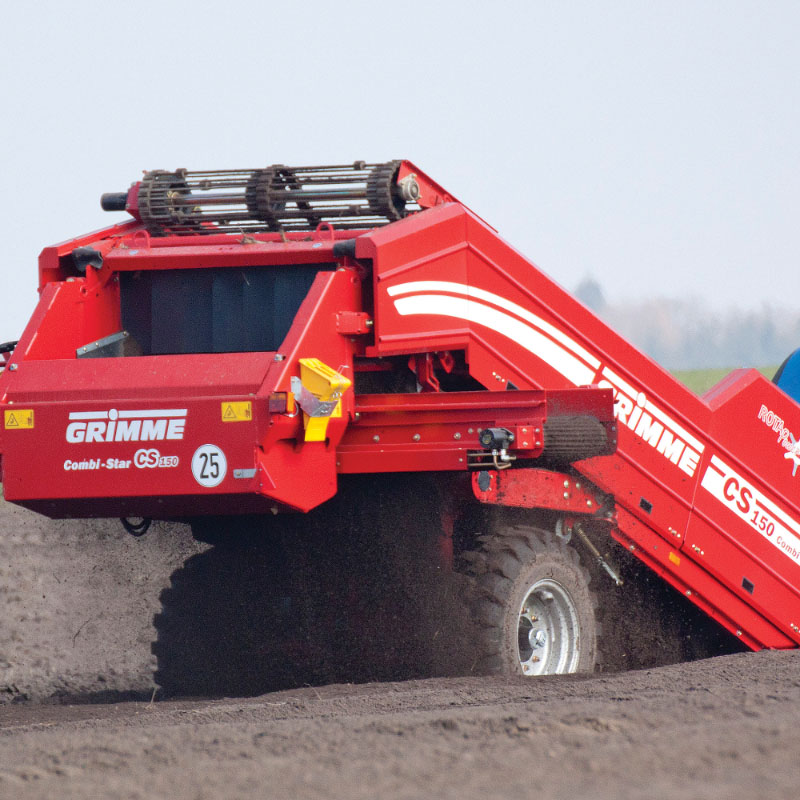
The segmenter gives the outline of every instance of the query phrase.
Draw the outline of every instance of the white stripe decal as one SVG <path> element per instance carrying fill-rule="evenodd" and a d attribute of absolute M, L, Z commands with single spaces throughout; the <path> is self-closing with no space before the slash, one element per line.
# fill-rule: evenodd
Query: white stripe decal
<path fill-rule="evenodd" d="M 128 411 L 124 410 L 119 411 L 119 417 L 124 419 L 131 418 L 149 418 L 153 417 L 162 418 L 183 417 L 187 415 L 187 409 L 157 409 L 153 410 L 132 410 Z"/>
<path fill-rule="evenodd" d="M 149 410 L 121 410 L 116 413 L 120 419 L 166 418 L 174 418 L 187 416 L 187 409 L 153 409 Z M 92 412 L 72 412 L 68 415 L 70 420 L 94 420 L 109 419 L 109 411 L 94 411 Z"/>
<path fill-rule="evenodd" d="M 408 282 L 387 287 L 387 294 L 393 297 L 417 293 L 415 297 L 437 297 L 436 306 L 432 308 L 429 300 L 425 311 L 411 310 L 399 313 L 418 313 L 443 314 L 472 320 L 493 328 L 515 340 L 544 360 L 577 385 L 592 383 L 601 364 L 599 359 L 555 326 L 515 303 L 500 296 L 479 288 L 455 282 L 426 280 Z M 680 446 L 687 444 L 699 454 L 705 450 L 705 445 L 641 392 L 605 366 L 602 373 L 615 388 L 625 393 L 631 400 L 681 440 Z M 670 460 L 691 476 L 694 472 L 699 455 L 690 458 L 691 452 L 687 449 L 683 457 L 672 448 L 673 439 L 658 443 L 660 453 L 667 455 L 666 450 L 670 450 Z M 487 306 L 477 300 L 481 300 L 507 310 L 530 324 L 521 326 L 531 338 L 530 344 L 525 344 L 516 333 L 509 332 L 512 328 L 519 330 L 520 322 Z M 485 319 L 487 314 L 496 313 L 504 322 L 504 329 L 496 323 L 487 323 L 456 309 L 473 309 L 470 313 L 480 313 Z M 463 295 L 472 299 L 464 302 L 450 296 L 451 301 L 459 301 L 463 304 L 449 303 L 453 311 L 445 314 L 441 309 L 449 297 L 439 292 Z M 401 307 L 411 308 L 407 301 L 412 298 L 397 298 L 394 303 L 399 312 Z M 638 435 L 638 425 L 629 425 Z M 631 417 L 638 424 L 639 416 Z"/>
<path fill-rule="evenodd" d="M 397 310 L 402 316 L 420 314 L 446 316 L 474 322 L 495 331 L 517 343 L 522 347 L 540 358 L 576 385 L 587 385 L 594 381 L 594 371 L 551 339 L 540 333 L 530 326 L 498 310 L 472 300 L 444 295 L 427 294 L 400 298 L 393 301 Z"/>
<path fill-rule="evenodd" d="M 717 456 L 712 455 L 710 464 L 705 473 L 701 482 L 702 487 L 790 559 L 800 566 L 800 525 L 779 508 L 751 484 Z"/>
<path fill-rule="evenodd" d="M 525 320 L 537 329 L 558 341 L 596 370 L 600 365 L 600 361 L 588 351 L 558 328 L 539 317 L 523 307 L 503 297 L 479 288 L 454 282 L 442 281 L 413 281 L 392 286 L 387 288 L 387 293 L 393 297 L 400 294 L 442 292 L 448 292 L 486 301 L 506 310 Z"/>
<path fill-rule="evenodd" d="M 631 399 L 636 400 L 639 392 L 609 368 L 610 367 L 604 367 L 602 373 L 616 388 L 620 389 Z"/>

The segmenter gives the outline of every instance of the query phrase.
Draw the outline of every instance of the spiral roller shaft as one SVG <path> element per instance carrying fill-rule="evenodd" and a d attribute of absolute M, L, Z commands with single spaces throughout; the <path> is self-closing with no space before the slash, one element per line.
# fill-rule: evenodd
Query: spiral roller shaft
<path fill-rule="evenodd" d="M 292 231 L 313 230 L 321 223 L 331 223 L 342 228 L 370 228 L 396 220 L 420 209 L 418 203 L 420 190 L 413 174 L 398 181 L 398 173 L 402 162 L 398 160 L 377 164 L 358 161 L 350 165 L 301 167 L 277 165 L 252 170 L 176 171 L 151 170 L 128 194 L 106 194 L 100 202 L 105 210 L 121 210 L 125 207 L 141 220 L 152 234 L 192 234 L 226 231 Z"/>

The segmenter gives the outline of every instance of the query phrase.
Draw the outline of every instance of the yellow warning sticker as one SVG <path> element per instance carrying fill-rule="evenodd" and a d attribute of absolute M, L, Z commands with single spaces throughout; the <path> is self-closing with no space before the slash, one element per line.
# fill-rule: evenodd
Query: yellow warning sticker
<path fill-rule="evenodd" d="M 676 565 L 680 565 L 681 560 L 679 556 L 675 553 L 674 552 L 670 552 L 668 557 L 671 562 Z"/>
<path fill-rule="evenodd" d="M 221 417 L 223 422 L 252 421 L 252 403 L 248 401 L 246 402 L 221 402 Z"/>
<path fill-rule="evenodd" d="M 4 411 L 4 425 L 5 429 L 34 429 L 34 411 L 30 409 L 14 409 Z"/>

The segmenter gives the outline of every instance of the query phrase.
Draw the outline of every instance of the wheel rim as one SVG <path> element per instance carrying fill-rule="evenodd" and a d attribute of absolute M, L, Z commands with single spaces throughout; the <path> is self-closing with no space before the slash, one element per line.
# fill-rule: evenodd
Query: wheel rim
<path fill-rule="evenodd" d="M 564 586 L 552 579 L 542 579 L 533 584 L 528 590 L 520 607 L 518 617 L 518 654 L 521 671 L 526 676 L 569 673 L 577 671 L 580 654 L 580 632 L 576 606 L 571 596 Z"/>

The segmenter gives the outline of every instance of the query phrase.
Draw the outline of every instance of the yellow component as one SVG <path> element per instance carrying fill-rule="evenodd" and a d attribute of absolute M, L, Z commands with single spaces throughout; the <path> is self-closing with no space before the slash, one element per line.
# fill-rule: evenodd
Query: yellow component
<path fill-rule="evenodd" d="M 341 417 L 342 413 L 340 396 L 352 386 L 352 381 L 316 358 L 300 358 L 301 380 L 303 387 L 321 402 L 330 402 L 337 400 L 335 408 L 328 414 L 316 416 L 311 416 L 304 411 L 305 440 L 310 442 L 325 441 L 328 423 L 331 417 Z"/>
<path fill-rule="evenodd" d="M 310 442 L 324 442 L 326 438 L 327 427 L 330 417 L 310 417 L 304 413 L 305 435 L 305 441 Z"/>
<path fill-rule="evenodd" d="M 4 425 L 5 429 L 34 429 L 34 411 L 31 409 L 14 409 L 4 411 Z"/>
<path fill-rule="evenodd" d="M 304 387 L 322 401 L 327 401 L 337 398 L 353 384 L 350 380 L 318 359 L 314 358 L 300 358 L 299 362 L 301 367 L 301 380 Z"/>
<path fill-rule="evenodd" d="M 245 402 L 221 402 L 221 417 L 223 422 L 252 421 L 252 404 L 249 400 Z"/>
<path fill-rule="evenodd" d="M 676 565 L 676 566 L 680 564 L 681 559 L 680 558 L 676 553 L 672 552 L 670 552 L 668 557 L 671 562 Z"/>

